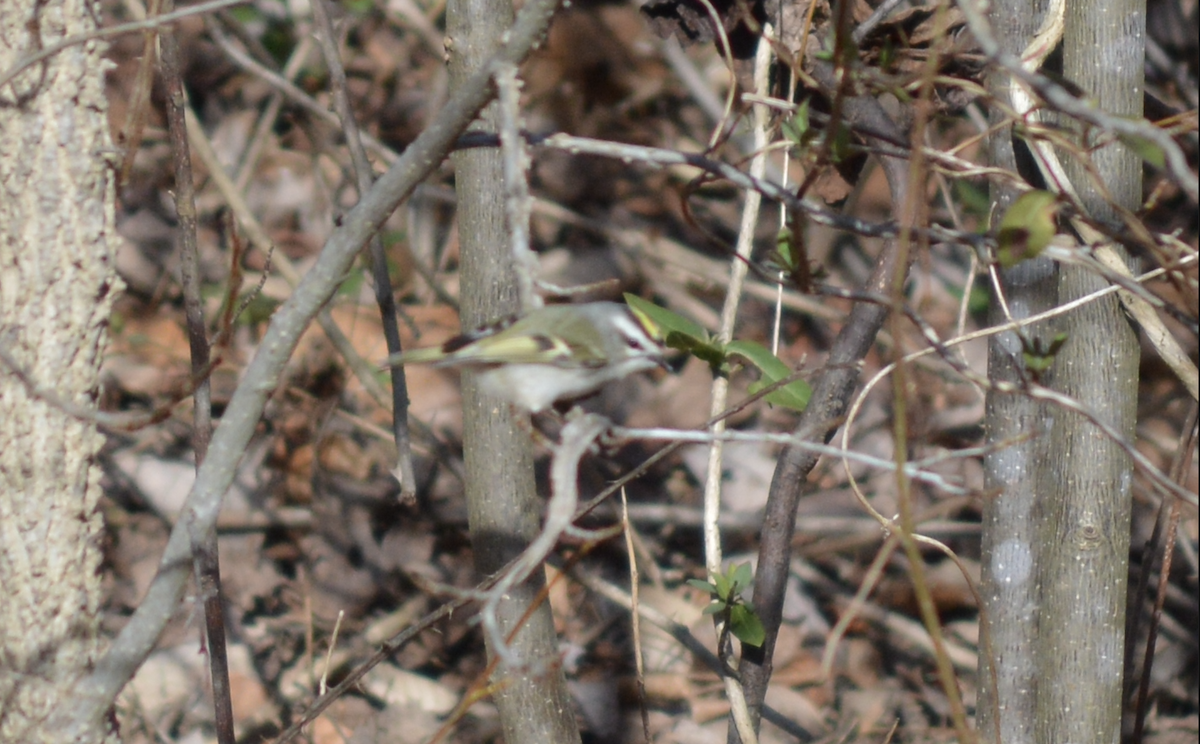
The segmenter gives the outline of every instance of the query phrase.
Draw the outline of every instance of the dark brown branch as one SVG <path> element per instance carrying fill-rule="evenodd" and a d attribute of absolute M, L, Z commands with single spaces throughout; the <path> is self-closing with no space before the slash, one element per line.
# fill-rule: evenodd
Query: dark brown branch
<path fill-rule="evenodd" d="M 210 366 L 210 348 L 206 330 L 201 292 L 194 183 L 185 117 L 187 105 L 182 79 L 182 63 L 178 40 L 173 28 L 161 33 L 162 80 L 166 91 L 166 113 L 174 163 L 176 212 L 179 221 L 181 280 L 193 378 L 201 381 L 193 392 L 193 445 L 197 468 L 202 464 L 207 454 L 212 433 L 211 380 L 202 373 Z M 192 531 L 194 571 L 204 612 L 205 635 L 213 698 L 215 727 L 219 744 L 233 744 L 235 738 L 226 643 L 226 631 L 222 606 L 219 556 L 216 529 Z M 162 9 L 171 12 L 173 3 L 167 0 Z"/>
<path fill-rule="evenodd" d="M 324 1 L 313 2 L 314 19 L 319 30 L 318 40 L 330 72 L 330 87 L 351 158 L 360 195 L 367 193 L 375 180 L 349 100 L 345 70 L 341 63 L 334 28 Z M 392 431 L 398 452 L 397 472 L 401 488 L 401 499 L 409 503 L 416 503 L 416 481 L 413 467 L 408 422 L 409 399 L 403 364 L 393 364 L 390 368 L 392 383 Z M 402 351 L 395 299 L 391 287 L 385 251 L 382 237 L 376 233 L 368 243 L 371 260 L 372 280 L 389 358 L 393 358 Z"/>
<path fill-rule="evenodd" d="M 763 523 L 754 590 L 754 608 L 766 629 L 766 639 L 760 648 L 745 647 L 739 667 L 747 703 L 757 722 L 772 671 L 772 658 L 782 616 L 782 608 L 789 570 L 796 511 L 806 478 L 820 457 L 802 448 L 788 447 L 782 453 L 770 487 Z M 811 440 L 830 441 L 846 412 L 859 375 L 860 363 L 871 347 L 889 312 L 886 306 L 871 302 L 859 302 L 853 307 L 847 321 L 833 343 L 823 372 L 814 383 L 811 399 L 798 424 L 796 435 Z M 893 141 L 905 138 L 874 98 L 860 96 L 846 98 L 843 107 L 844 118 L 852 125 L 862 124 L 884 133 Z M 890 295 L 896 271 L 907 273 L 907 266 L 897 266 L 897 240 L 887 239 L 863 291 L 873 295 Z M 881 158 L 896 212 L 908 201 L 908 162 L 888 157 Z M 832 65 L 818 64 L 812 73 L 815 79 L 828 93 L 838 89 Z M 741 740 L 732 726 L 728 737 L 732 744 Z"/>

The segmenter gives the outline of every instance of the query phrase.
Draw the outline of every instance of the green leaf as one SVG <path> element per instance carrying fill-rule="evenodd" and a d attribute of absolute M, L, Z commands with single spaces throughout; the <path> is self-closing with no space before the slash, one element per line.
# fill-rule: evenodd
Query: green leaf
<path fill-rule="evenodd" d="M 893 43 L 890 37 L 884 37 L 884 41 L 879 51 L 878 66 L 884 70 L 890 70 L 896 57 L 896 51 Z"/>
<path fill-rule="evenodd" d="M 1024 260 L 1038 256 L 1049 244 L 1056 233 L 1055 217 L 1062 206 L 1055 194 L 1040 190 L 1031 190 L 1020 195 L 1010 206 L 1000 221 L 997 236 L 998 245 L 996 257 L 1001 266 L 1009 268 Z"/>
<path fill-rule="evenodd" d="M 838 123 L 829 142 L 829 156 L 831 161 L 836 164 L 843 161 L 852 154 L 850 134 L 850 128 L 842 123 Z"/>
<path fill-rule="evenodd" d="M 1156 143 L 1142 136 L 1130 134 L 1118 134 L 1118 139 L 1149 164 L 1158 169 L 1163 169 L 1165 165 L 1165 153 Z"/>
<path fill-rule="evenodd" d="M 732 590 L 733 588 L 729 578 L 725 575 L 717 573 L 712 575 L 713 582 L 715 583 L 716 589 L 715 596 L 722 601 L 728 601 L 734 598 Z"/>
<path fill-rule="evenodd" d="M 778 232 L 776 238 L 776 254 L 775 258 L 780 262 L 780 268 L 787 273 L 795 267 L 796 259 L 793 253 L 792 245 L 793 233 L 791 227 L 783 227 Z"/>
<path fill-rule="evenodd" d="M 761 621 L 751 608 L 744 604 L 738 604 L 731 607 L 729 619 L 730 631 L 744 644 L 759 648 L 765 640 L 765 629 Z"/>
<path fill-rule="evenodd" d="M 726 603 L 718 600 L 714 600 L 710 604 L 706 606 L 702 612 L 702 614 L 709 615 L 716 614 L 724 611 L 728 606 Z"/>
<path fill-rule="evenodd" d="M 711 595 L 716 593 L 716 587 L 710 582 L 698 579 L 689 579 L 686 583 L 691 586 L 704 592 Z"/>
<path fill-rule="evenodd" d="M 750 563 L 748 561 L 737 565 L 731 569 L 730 574 L 735 593 L 740 595 L 741 590 L 751 585 L 753 581 L 753 574 Z"/>
<path fill-rule="evenodd" d="M 734 340 L 725 347 L 726 354 L 742 356 L 760 371 L 761 378 L 748 389 L 754 393 L 792 375 L 794 370 L 760 344 L 750 341 Z M 811 387 L 804 380 L 796 380 L 765 396 L 765 400 L 771 404 L 797 411 L 804 411 L 811 394 Z"/>
<path fill-rule="evenodd" d="M 631 309 L 640 316 L 647 325 L 655 326 L 649 330 L 655 331 L 667 346 L 690 354 L 708 363 L 716 371 L 720 371 L 726 363 L 727 354 L 724 347 L 713 340 L 709 333 L 698 324 L 671 311 L 656 305 L 635 295 L 627 293 L 623 296 Z"/>
<path fill-rule="evenodd" d="M 775 250 L 771 251 L 762 263 L 763 268 L 780 273 L 797 289 L 803 293 L 811 293 L 813 280 L 824 276 L 824 270 L 818 265 L 815 269 L 810 265 L 804 240 L 806 217 L 801 211 L 789 210 L 785 226 L 777 233 Z"/>
<path fill-rule="evenodd" d="M 792 115 L 783 121 L 781 128 L 785 137 L 797 147 L 804 147 L 811 141 L 812 135 L 809 114 L 809 102 L 806 98 Z"/>
<path fill-rule="evenodd" d="M 674 332 L 687 337 L 708 341 L 710 336 L 705 329 L 698 324 L 671 311 L 656 305 L 636 295 L 625 293 L 624 298 L 631 309 L 656 326 L 654 330 L 658 330 L 662 338 L 666 338 L 669 333 Z"/>
<path fill-rule="evenodd" d="M 663 341 L 667 347 L 686 352 L 708 363 L 716 372 L 720 372 L 726 365 L 727 355 L 725 347 L 710 340 L 703 340 L 671 330 Z"/>

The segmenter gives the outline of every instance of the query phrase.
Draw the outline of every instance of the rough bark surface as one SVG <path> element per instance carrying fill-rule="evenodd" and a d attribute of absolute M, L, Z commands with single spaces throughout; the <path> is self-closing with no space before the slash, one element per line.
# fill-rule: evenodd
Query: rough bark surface
<path fill-rule="evenodd" d="M 90 43 L 69 47 L 24 71 L 0 95 L 0 345 L 37 385 L 73 405 L 92 409 L 97 396 L 100 360 L 107 338 L 107 324 L 118 283 L 112 265 L 116 246 L 113 174 L 105 158 L 112 150 L 105 110 L 103 44 Z M 43 724 L 47 716 L 64 704 L 64 691 L 93 664 L 99 649 L 98 629 L 102 520 L 97 511 L 100 473 L 93 460 L 103 441 L 96 427 L 31 394 L 7 366 L 0 370 L 0 593 L 0 742 L 51 742 Z M 42 3 L 23 0 L 0 7 L 0 70 L 8 70 L 19 57 L 96 27 L 97 7 L 77 0 Z M 109 731 L 93 730 L 87 741 L 117 740 Z"/>

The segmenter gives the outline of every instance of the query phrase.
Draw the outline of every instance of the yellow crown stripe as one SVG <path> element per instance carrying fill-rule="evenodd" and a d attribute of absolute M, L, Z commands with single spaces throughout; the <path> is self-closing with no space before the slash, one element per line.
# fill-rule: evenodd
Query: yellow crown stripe
<path fill-rule="evenodd" d="M 661 329 L 648 315 L 632 305 L 628 306 L 628 308 L 645 331 L 652 339 L 661 343 L 664 339 Z"/>

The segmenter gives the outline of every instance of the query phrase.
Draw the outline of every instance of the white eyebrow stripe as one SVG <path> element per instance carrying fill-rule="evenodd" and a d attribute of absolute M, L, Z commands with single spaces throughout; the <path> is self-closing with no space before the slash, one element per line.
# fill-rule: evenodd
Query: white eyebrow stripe
<path fill-rule="evenodd" d="M 613 325 L 619 329 L 627 338 L 648 342 L 652 348 L 659 345 L 648 334 L 642 325 L 629 313 L 625 312 L 613 318 Z"/>

